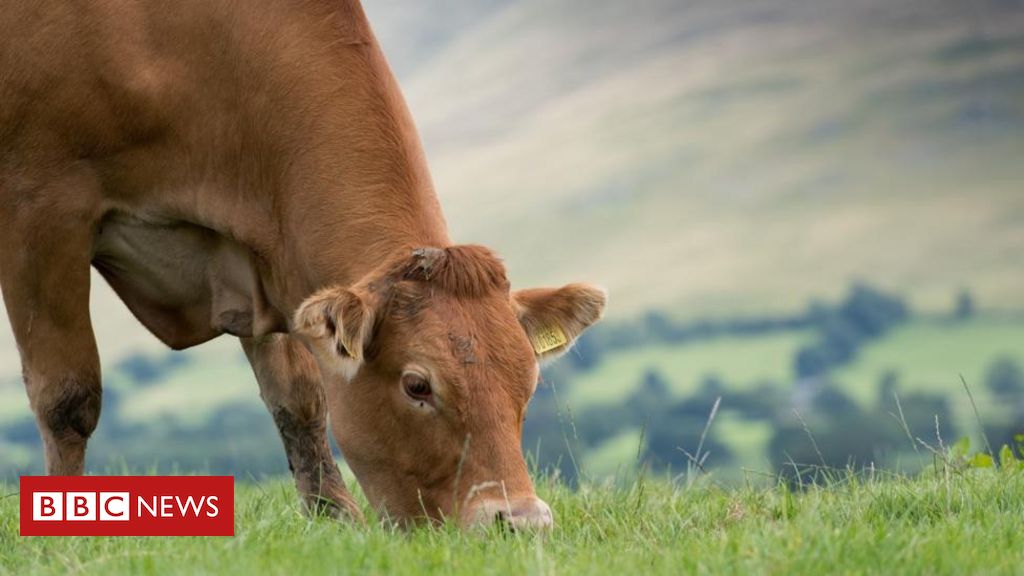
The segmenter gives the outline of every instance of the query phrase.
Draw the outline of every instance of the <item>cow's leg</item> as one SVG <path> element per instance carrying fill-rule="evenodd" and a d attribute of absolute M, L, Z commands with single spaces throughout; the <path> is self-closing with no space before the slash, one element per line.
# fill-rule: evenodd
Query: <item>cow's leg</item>
<path fill-rule="evenodd" d="M 312 356 L 302 345 L 287 335 L 276 334 L 270 336 L 241 339 L 244 350 L 251 364 L 259 384 L 262 399 L 271 413 L 281 436 L 298 491 L 310 513 L 352 518 L 362 522 L 361 511 L 346 488 L 329 448 L 326 435 L 326 413 L 324 393 L 321 386 L 319 371 Z"/>
<path fill-rule="evenodd" d="M 52 475 L 79 475 L 83 473 L 87 440 L 97 425 L 101 406 L 100 365 L 89 313 L 90 267 L 93 227 L 87 211 L 67 210 L 70 199 L 63 210 L 31 207 L 31 202 L 0 207 L 0 287 L 21 356 L 24 380 L 45 448 L 46 473 Z M 68 198 L 76 198 L 69 189 Z"/>

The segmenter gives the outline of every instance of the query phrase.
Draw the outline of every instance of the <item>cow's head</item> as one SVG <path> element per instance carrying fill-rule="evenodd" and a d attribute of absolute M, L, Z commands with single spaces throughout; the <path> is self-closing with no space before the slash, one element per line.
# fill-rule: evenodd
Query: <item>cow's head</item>
<path fill-rule="evenodd" d="M 325 288 L 308 299 L 295 314 L 294 327 L 317 357 L 323 375 L 334 436 L 372 504 L 389 517 L 403 522 L 423 518 L 457 517 L 464 526 L 502 521 L 514 526 L 550 526 L 552 519 L 549 507 L 536 497 L 521 451 L 521 433 L 527 405 L 538 383 L 539 363 L 565 352 L 580 334 L 602 316 L 606 298 L 604 291 L 579 283 L 553 289 L 535 289 L 510 292 L 503 267 L 488 249 L 474 246 L 417 249 L 384 266 L 354 286 Z"/>

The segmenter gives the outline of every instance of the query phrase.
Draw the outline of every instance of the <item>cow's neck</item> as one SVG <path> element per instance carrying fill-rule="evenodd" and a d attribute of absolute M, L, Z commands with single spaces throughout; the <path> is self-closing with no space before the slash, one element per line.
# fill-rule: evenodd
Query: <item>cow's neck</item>
<path fill-rule="evenodd" d="M 148 117 L 169 118 L 169 146 L 140 146 L 132 172 L 119 176 L 120 195 L 129 199 L 126 210 L 190 222 L 216 231 L 250 249 L 272 306 L 287 316 L 315 289 L 334 284 L 351 285 L 402 249 L 447 245 L 449 240 L 416 131 L 396 83 L 357 0 L 337 0 L 333 2 L 271 2 L 224 14 L 215 2 L 195 4 L 191 10 L 180 9 L 204 24 L 175 28 L 175 20 L 153 20 L 154 35 L 199 35 L 193 41 L 175 43 L 165 53 L 149 49 L 115 57 L 131 95 L 140 92 L 153 111 Z M 166 74 L 164 81 L 135 86 L 134 79 L 148 77 L 139 71 Z M 230 39 L 204 35 L 206 30 L 233 30 Z M 157 192 L 180 185 L 187 192 L 168 194 Z M 132 196 L 135 190 L 158 191 L 147 195 Z M 208 22 L 221 22 L 222 28 L 211 27 Z"/>
<path fill-rule="evenodd" d="M 335 94 L 345 94 L 343 101 L 319 103 L 319 113 L 314 122 L 307 123 L 302 135 L 306 140 L 298 146 L 287 170 L 285 181 L 276 199 L 281 235 L 274 275 L 281 306 L 289 313 L 315 289 L 334 284 L 351 285 L 401 251 L 421 246 L 444 246 L 450 243 L 419 138 L 397 85 L 375 41 L 365 45 L 342 48 L 350 59 L 364 59 L 368 67 L 364 78 L 348 73 L 348 85 L 334 86 Z"/>
<path fill-rule="evenodd" d="M 302 177 L 286 192 L 281 212 L 281 238 L 275 266 L 284 306 L 293 309 L 307 296 L 317 289 L 331 285 L 353 285 L 402 252 L 425 246 L 446 246 L 450 244 L 441 210 L 425 170 L 415 165 L 400 164 L 385 168 L 390 176 L 380 178 L 360 173 L 334 176 L 331 169 Z M 378 160 L 367 157 L 366 166 L 375 166 Z"/>

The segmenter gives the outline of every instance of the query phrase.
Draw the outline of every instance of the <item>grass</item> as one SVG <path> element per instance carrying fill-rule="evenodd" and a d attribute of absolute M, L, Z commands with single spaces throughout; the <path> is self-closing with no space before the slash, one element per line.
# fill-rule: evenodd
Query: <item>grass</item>
<path fill-rule="evenodd" d="M 382 526 L 354 527 L 325 520 L 308 520 L 300 514 L 291 486 L 284 481 L 237 487 L 236 537 L 230 538 L 20 538 L 17 533 L 17 498 L 0 498 L 0 574 L 304 574 L 315 573 L 398 574 L 629 574 L 730 573 L 745 574 L 898 573 L 903 574 L 1020 573 L 1019 539 L 1024 530 L 1024 474 L 977 469 L 955 475 L 871 480 L 849 476 L 831 485 L 794 493 L 781 486 L 724 490 L 705 484 L 687 490 L 649 479 L 625 488 L 586 486 L 575 493 L 556 483 L 542 482 L 538 491 L 554 508 L 558 525 L 550 535 L 486 533 L 469 535 L 447 527 L 401 533 Z"/>

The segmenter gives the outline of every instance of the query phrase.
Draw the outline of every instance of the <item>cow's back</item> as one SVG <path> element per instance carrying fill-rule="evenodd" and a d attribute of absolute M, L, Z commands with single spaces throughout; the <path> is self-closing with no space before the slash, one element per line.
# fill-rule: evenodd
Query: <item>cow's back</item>
<path fill-rule="evenodd" d="M 0 193 L 31 190 L 32 186 L 16 180 L 33 179 L 35 169 L 53 170 L 66 161 L 88 161 L 102 178 L 102 191 L 115 201 L 126 202 L 155 190 L 164 195 L 211 178 L 234 179 L 247 168 L 236 166 L 247 157 L 274 154 L 269 138 L 288 139 L 278 128 L 296 120 L 280 103 L 287 101 L 302 109 L 302 97 L 313 97 L 318 84 L 303 68 L 320 69 L 328 58 L 336 66 L 338 54 L 320 50 L 335 32 L 360 42 L 371 36 L 356 2 L 278 0 L 256 3 L 204 0 L 80 1 L 42 0 L 38 2 L 8 3 L 0 13 L 0 172 Z M 243 140 L 263 148 L 238 150 Z"/>
<path fill-rule="evenodd" d="M 58 116 L 70 115 L 80 106 L 68 88 L 83 75 L 75 73 L 86 68 L 81 39 L 74 23 L 73 8 L 70 4 L 43 1 L 38 3 L 10 2 L 0 12 L 0 162 L 0 193 L 9 194 L 16 186 L 17 176 L 37 161 L 36 157 L 46 149 L 54 147 L 67 131 L 68 122 Z M 65 111 L 57 107 L 63 104 L 71 104 L 72 108 Z"/>
<path fill-rule="evenodd" d="M 10 176 L 12 168 L 30 169 L 40 163 L 57 163 L 69 157 L 89 161 L 131 143 L 134 133 L 145 123 L 139 107 L 148 104 L 144 85 L 155 77 L 146 71 L 152 66 L 147 53 L 145 4 L 125 2 L 67 2 L 43 0 L 38 2 L 9 2 L 0 13 L 0 144 L 6 165 L 0 177 Z M 134 104 L 129 93 L 139 88 Z"/>

